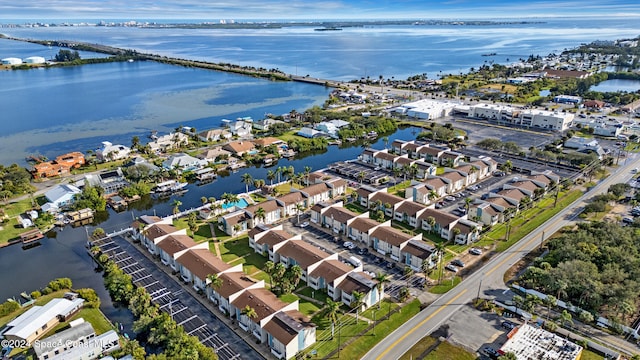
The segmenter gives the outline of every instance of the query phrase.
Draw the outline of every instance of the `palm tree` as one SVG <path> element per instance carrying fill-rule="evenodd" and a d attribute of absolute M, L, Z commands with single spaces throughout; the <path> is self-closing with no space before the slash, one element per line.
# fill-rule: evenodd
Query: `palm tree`
<path fill-rule="evenodd" d="M 516 314 L 518 314 L 518 309 L 521 308 L 524 302 L 524 299 L 519 295 L 515 295 L 512 297 L 512 301 L 516 309 Z"/>
<path fill-rule="evenodd" d="M 378 309 L 382 308 L 381 307 L 382 299 L 382 295 L 384 291 L 384 284 L 390 282 L 389 276 L 386 274 L 380 272 L 379 271 L 374 278 L 376 282 L 376 287 L 378 291 L 378 293 L 380 297 L 378 304 Z"/>
<path fill-rule="evenodd" d="M 241 177 L 241 182 L 245 184 L 246 191 L 244 192 L 248 193 L 249 192 L 248 187 L 251 185 L 253 185 L 253 177 L 248 173 L 244 173 Z"/>
<path fill-rule="evenodd" d="M 357 176 L 360 183 L 361 185 L 366 177 L 366 175 L 364 171 L 360 171 Z"/>
<path fill-rule="evenodd" d="M 461 230 L 459 228 L 455 227 L 454 227 L 452 231 L 453 238 L 452 236 L 453 243 L 454 242 L 455 242 L 457 237 L 461 234 Z"/>
<path fill-rule="evenodd" d="M 331 338 L 333 339 L 334 337 L 335 325 L 338 321 L 338 315 L 340 311 L 341 304 L 340 302 L 336 302 L 330 299 L 327 299 L 326 304 L 326 313 L 325 313 L 327 317 L 330 321 L 332 325 L 331 330 Z"/>
<path fill-rule="evenodd" d="M 300 223 L 300 214 L 304 212 L 305 208 L 303 204 L 299 203 L 296 204 L 297 219 L 297 223 Z"/>
<path fill-rule="evenodd" d="M 304 173 L 306 182 L 306 186 L 310 185 L 309 184 L 309 175 L 312 169 L 310 166 L 305 166 L 304 169 Z"/>
<path fill-rule="evenodd" d="M 435 243 L 435 248 L 437 252 L 438 256 L 439 266 L 438 283 L 440 283 L 442 278 L 443 273 L 443 269 L 444 253 L 446 249 L 445 243 L 443 242 L 437 242 L 439 243 Z"/>
<path fill-rule="evenodd" d="M 535 310 L 535 306 L 542 303 L 542 300 L 536 296 L 532 294 L 527 294 L 524 301 L 523 308 L 525 310 L 530 313 L 534 311 Z"/>
<path fill-rule="evenodd" d="M 254 215 L 257 220 L 262 220 L 263 224 L 266 218 L 266 214 L 264 208 L 260 207 L 258 207 L 255 212 Z"/>
<path fill-rule="evenodd" d="M 265 186 L 266 182 L 264 179 L 256 179 L 253 181 L 253 185 L 254 185 L 256 189 L 261 189 Z"/>
<path fill-rule="evenodd" d="M 513 168 L 513 165 L 511 161 L 509 160 L 507 160 L 503 165 L 502 167 L 505 172 L 510 173 Z"/>
<path fill-rule="evenodd" d="M 430 262 L 427 260 L 429 259 L 424 259 L 421 264 L 421 271 L 423 272 L 424 280 L 423 288 L 426 289 L 428 282 L 428 274 L 430 270 Z"/>
<path fill-rule="evenodd" d="M 388 136 L 384 136 L 382 139 L 385 145 L 385 149 L 389 148 L 388 147 L 389 142 L 389 138 Z"/>
<path fill-rule="evenodd" d="M 465 209 L 467 214 L 469 213 L 470 203 L 471 205 L 472 199 L 470 197 L 466 197 L 465 200 Z"/>
<path fill-rule="evenodd" d="M 216 198 L 214 197 L 209 197 L 208 199 L 209 203 L 213 204 L 214 203 L 216 202 Z"/>
<path fill-rule="evenodd" d="M 352 295 L 351 304 L 350 304 L 353 309 L 356 309 L 356 322 L 358 322 L 359 318 L 359 312 L 364 304 L 364 298 L 365 294 L 361 292 L 355 291 L 353 291 L 351 295 Z"/>
<path fill-rule="evenodd" d="M 437 198 L 438 196 L 437 192 L 434 190 L 430 190 L 427 196 L 429 200 L 433 200 Z"/>
<path fill-rule="evenodd" d="M 543 302 L 547 307 L 547 318 L 550 318 L 550 308 L 556 306 L 557 302 L 557 300 L 555 296 L 551 295 L 547 295 Z"/>
<path fill-rule="evenodd" d="M 303 274 L 303 270 L 298 264 L 292 266 L 287 269 L 287 278 L 290 284 L 291 288 L 286 292 L 290 293 L 293 290 L 297 288 L 299 282 Z"/>
<path fill-rule="evenodd" d="M 286 273 L 286 267 L 281 263 L 279 262 L 274 266 L 273 275 L 275 285 L 278 289 L 278 293 L 282 293 L 283 289 L 284 277 Z"/>
<path fill-rule="evenodd" d="M 266 177 L 270 182 L 271 187 L 273 185 L 273 181 L 276 177 L 276 172 L 275 172 L 272 170 L 268 170 L 267 173 Z"/>
<path fill-rule="evenodd" d="M 270 288 L 274 287 L 273 286 L 273 278 L 275 266 L 274 262 L 269 260 L 269 261 L 266 262 L 263 269 L 265 272 L 269 277 Z"/>
<path fill-rule="evenodd" d="M 574 324 L 573 323 L 572 316 L 565 308 L 560 315 L 560 323 L 563 328 L 566 323 Z"/>
<path fill-rule="evenodd" d="M 435 218 L 432 216 L 428 216 L 426 219 L 427 224 L 430 226 L 429 232 L 432 233 L 433 233 L 436 222 Z M 436 247 L 437 249 L 437 244 Z"/>
<path fill-rule="evenodd" d="M 200 200 L 201 200 L 202 205 L 205 205 L 206 204 L 208 200 L 207 201 L 207 197 L 203 196 L 202 196 Z"/>
<path fill-rule="evenodd" d="M 250 323 L 249 325 L 250 331 L 252 327 L 251 325 L 252 319 L 254 319 L 258 317 L 258 315 L 255 309 L 248 305 L 246 307 L 241 310 L 241 314 L 245 316 L 249 319 Z"/>
<path fill-rule="evenodd" d="M 619 312 L 622 316 L 623 319 L 635 313 L 636 309 L 635 305 L 631 302 L 627 300 L 625 300 L 620 303 L 619 310 Z"/>
<path fill-rule="evenodd" d="M 179 206 L 183 205 L 182 204 L 182 202 L 176 199 L 174 199 L 173 204 L 173 214 L 175 215 L 179 213 L 180 211 Z"/>

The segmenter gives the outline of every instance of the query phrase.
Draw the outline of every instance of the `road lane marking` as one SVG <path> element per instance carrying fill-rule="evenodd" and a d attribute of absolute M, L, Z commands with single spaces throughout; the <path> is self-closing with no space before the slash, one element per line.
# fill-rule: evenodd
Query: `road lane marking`
<path fill-rule="evenodd" d="M 463 289 L 459 294 L 454 297 L 448 302 L 443 305 L 438 309 L 424 319 L 413 328 L 409 331 L 404 334 L 398 339 L 392 343 L 389 347 L 378 356 L 377 355 L 376 360 L 382 359 L 389 351 L 395 347 L 407 337 L 419 328 L 445 308 L 450 305 L 465 293 L 468 289 Z"/>

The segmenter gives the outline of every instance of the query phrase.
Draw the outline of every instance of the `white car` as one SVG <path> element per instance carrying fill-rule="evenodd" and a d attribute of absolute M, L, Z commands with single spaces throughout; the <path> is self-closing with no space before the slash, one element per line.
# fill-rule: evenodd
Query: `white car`
<path fill-rule="evenodd" d="M 356 245 L 352 242 L 348 241 L 343 244 L 343 246 L 346 248 L 351 249 L 355 249 L 356 247 Z"/>
<path fill-rule="evenodd" d="M 299 227 L 303 228 L 309 226 L 309 222 L 305 222 L 307 221 L 303 222 L 300 224 L 299 223 Z"/>
<path fill-rule="evenodd" d="M 455 201 L 456 199 L 455 197 L 451 196 L 446 196 L 444 199 L 448 201 Z"/>
<path fill-rule="evenodd" d="M 445 266 L 445 269 L 452 272 L 456 273 L 458 272 L 458 268 L 452 264 L 449 264 Z"/>
<path fill-rule="evenodd" d="M 469 253 L 473 255 L 480 255 L 482 254 L 482 250 L 478 248 L 474 247 L 469 249 Z"/>

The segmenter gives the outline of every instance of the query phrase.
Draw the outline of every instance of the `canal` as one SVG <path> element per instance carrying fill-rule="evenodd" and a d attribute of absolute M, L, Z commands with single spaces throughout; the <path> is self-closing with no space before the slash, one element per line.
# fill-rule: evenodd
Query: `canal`
<path fill-rule="evenodd" d="M 334 162 L 354 159 L 364 150 L 359 144 L 343 147 L 332 146 L 326 151 L 307 155 L 292 159 L 280 159 L 275 167 L 264 168 L 258 167 L 247 168 L 220 178 L 209 184 L 201 186 L 190 184 L 185 194 L 160 200 L 151 198 L 132 204 L 127 211 L 118 213 L 110 210 L 96 217 L 96 224 L 75 228 L 69 226 L 55 229 L 49 233 L 39 246 L 25 250 L 17 245 L 0 248 L 0 281 L 3 285 L 0 289 L 0 299 L 19 298 L 21 292 L 28 292 L 45 287 L 51 279 L 62 277 L 71 277 L 75 288 L 90 287 L 96 290 L 102 301 L 101 309 L 112 322 L 118 322 L 124 325 L 125 331 L 129 331 L 133 320 L 128 310 L 114 306 L 104 286 L 102 274 L 95 270 L 95 265 L 86 248 L 87 233 L 91 233 L 98 226 L 109 232 L 128 227 L 136 217 L 144 214 L 163 216 L 171 214 L 173 200 L 178 199 L 182 204 L 181 209 L 201 206 L 201 196 L 219 198 L 224 192 L 233 193 L 244 192 L 245 186 L 241 181 L 242 174 L 249 173 L 255 179 L 266 179 L 267 170 L 274 170 L 281 166 L 293 166 L 296 172 L 303 172 L 306 165 L 314 171 L 319 170 Z M 414 139 L 421 129 L 413 127 L 400 129 L 388 136 L 389 144 L 396 139 L 407 140 Z M 380 137 L 371 147 L 381 149 L 386 145 Z"/>

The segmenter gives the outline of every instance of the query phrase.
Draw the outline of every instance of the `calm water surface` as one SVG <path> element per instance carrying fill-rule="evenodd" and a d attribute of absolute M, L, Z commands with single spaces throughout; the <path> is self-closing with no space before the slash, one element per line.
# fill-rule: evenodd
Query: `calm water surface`
<path fill-rule="evenodd" d="M 607 80 L 600 83 L 589 88 L 593 91 L 606 92 L 635 92 L 640 90 L 640 81 L 636 80 L 622 79 L 610 79 L 612 80 Z"/>

